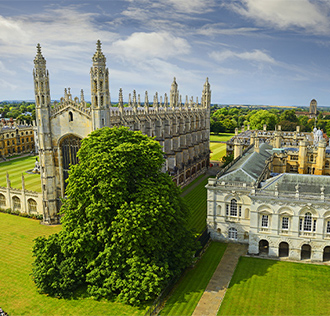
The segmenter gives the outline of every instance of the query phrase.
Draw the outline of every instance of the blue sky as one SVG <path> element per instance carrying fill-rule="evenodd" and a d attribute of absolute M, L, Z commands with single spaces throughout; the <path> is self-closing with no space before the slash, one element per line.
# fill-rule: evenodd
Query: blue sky
<path fill-rule="evenodd" d="M 184 100 L 186 95 L 200 97 L 205 78 L 209 76 L 212 92 L 212 103 L 288 105 L 308 106 L 311 99 L 315 98 L 320 106 L 330 106 L 330 0 L 246 0 L 228 1 L 206 0 L 139 0 L 117 1 L 53 1 L 49 0 L 29 1 L 6 1 L 0 0 L 0 100 L 24 99 L 29 100 L 34 99 L 32 72 L 37 43 L 41 44 L 50 74 L 51 99 L 60 99 L 65 87 L 70 87 L 73 96 L 79 96 L 80 89 L 84 89 L 86 99 L 90 99 L 90 81 L 89 74 L 96 41 L 100 38 L 110 72 L 110 90 L 112 101 L 117 101 L 119 88 L 123 89 L 125 100 L 134 88 L 142 97 L 147 89 L 150 100 L 156 91 L 161 95 L 168 94 L 172 80 L 175 75 Z"/>

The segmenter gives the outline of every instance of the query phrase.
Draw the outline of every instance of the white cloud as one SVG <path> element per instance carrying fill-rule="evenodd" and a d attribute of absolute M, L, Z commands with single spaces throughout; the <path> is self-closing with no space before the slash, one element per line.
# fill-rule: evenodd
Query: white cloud
<path fill-rule="evenodd" d="M 40 14 L 15 16 L 16 17 L 8 17 L 0 16 L 0 40 L 2 57 L 12 55 L 31 56 L 35 50 L 35 45 L 39 42 L 42 47 L 46 47 L 48 56 L 52 56 L 58 58 L 67 58 L 77 56 L 77 52 L 86 52 L 85 46 L 95 42 L 98 38 L 107 43 L 119 37 L 114 33 L 104 31 L 95 25 L 94 20 L 97 15 L 95 14 L 80 12 L 76 7 L 64 7 L 66 8 L 50 9 Z M 61 45 L 61 52 L 57 49 Z M 55 51 L 51 47 L 56 47 Z"/>
<path fill-rule="evenodd" d="M 215 4 L 213 0 L 163 0 L 164 3 L 171 3 L 174 7 L 177 10 L 181 12 L 187 13 L 192 13 L 199 14 L 208 12 L 212 11 Z"/>
<path fill-rule="evenodd" d="M 127 0 L 134 5 L 142 5 L 146 7 L 155 8 L 157 9 L 162 8 L 167 8 L 167 10 L 170 10 L 169 5 L 171 5 L 176 11 L 180 13 L 191 14 L 201 14 L 209 12 L 213 10 L 216 5 L 215 0 Z M 160 13 L 164 13 L 161 10 Z"/>
<path fill-rule="evenodd" d="M 239 59 L 244 60 L 261 63 L 276 64 L 278 63 L 271 56 L 264 52 L 256 49 L 256 50 L 249 52 L 238 53 L 230 50 L 225 50 L 221 52 L 212 52 L 208 55 L 212 58 L 219 62 L 223 62 L 228 59 Z"/>
<path fill-rule="evenodd" d="M 319 2 L 317 3 L 312 3 L 308 0 L 291 1 L 285 0 L 240 0 L 241 4 L 236 2 L 228 6 L 238 13 L 248 18 L 254 19 L 259 24 L 274 27 L 281 29 L 285 29 L 293 27 L 297 27 L 302 28 L 310 32 L 325 33 L 329 30 L 329 23 L 327 14 L 328 9 Z"/>
<path fill-rule="evenodd" d="M 207 36 L 224 35 L 247 35 L 252 34 L 259 30 L 258 28 L 247 27 L 233 28 L 227 28 L 221 23 L 222 24 L 205 25 L 196 32 L 198 34 Z"/>
<path fill-rule="evenodd" d="M 190 46 L 188 42 L 184 39 L 173 35 L 167 32 L 152 32 L 148 33 L 142 32 L 138 32 L 132 34 L 124 40 L 119 40 L 113 43 L 111 51 L 119 56 L 126 58 L 128 60 L 133 59 L 142 59 L 155 58 L 166 59 L 170 57 L 174 57 L 177 55 L 188 54 L 190 50 Z"/>

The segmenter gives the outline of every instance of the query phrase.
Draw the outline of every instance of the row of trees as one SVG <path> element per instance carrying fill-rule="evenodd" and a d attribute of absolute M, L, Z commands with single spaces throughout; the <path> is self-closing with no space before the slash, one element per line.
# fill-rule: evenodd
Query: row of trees
<path fill-rule="evenodd" d="M 35 104 L 31 102 L 24 102 L 26 101 L 18 102 L 10 102 L 2 101 L 4 102 L 0 102 L 0 108 L 1 118 L 12 118 L 17 119 L 21 121 L 27 121 L 27 123 L 31 123 L 35 118 Z"/>
<path fill-rule="evenodd" d="M 311 119 L 307 116 L 297 116 L 295 109 L 287 110 L 270 109 L 268 110 L 251 110 L 247 108 L 234 108 L 226 107 L 224 108 L 216 109 L 212 112 L 210 124 L 211 132 L 217 133 L 226 132 L 234 132 L 236 127 L 241 128 L 242 125 L 250 125 L 251 129 L 263 129 L 263 125 L 266 124 L 268 130 L 274 130 L 276 125 L 281 125 L 283 131 L 292 131 L 296 130 L 296 126 L 300 126 L 302 131 L 309 132 L 313 129 L 315 122 L 314 118 Z M 330 134 L 330 115 L 326 115 L 325 112 L 320 112 L 317 119 L 316 124 L 317 127 Z"/>

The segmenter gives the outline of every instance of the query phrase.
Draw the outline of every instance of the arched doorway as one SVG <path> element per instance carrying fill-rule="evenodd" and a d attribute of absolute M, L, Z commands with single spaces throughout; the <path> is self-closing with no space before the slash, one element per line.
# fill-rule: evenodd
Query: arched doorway
<path fill-rule="evenodd" d="M 289 255 L 289 244 L 286 242 L 281 242 L 279 245 L 279 257 L 288 257 Z"/>
<path fill-rule="evenodd" d="M 72 135 L 68 135 L 70 136 L 65 137 L 61 143 L 62 162 L 63 174 L 64 189 L 65 189 L 67 185 L 66 180 L 68 178 L 68 174 L 70 166 L 70 165 L 74 165 L 78 163 L 77 153 L 81 146 L 81 140 L 79 137 Z"/>
<path fill-rule="evenodd" d="M 330 261 L 330 246 L 326 246 L 323 251 L 323 261 Z"/>
<path fill-rule="evenodd" d="M 269 251 L 269 242 L 266 240 L 260 240 L 259 243 L 259 255 L 268 255 Z"/>
<path fill-rule="evenodd" d="M 311 258 L 311 246 L 307 244 L 303 244 L 305 245 L 302 245 L 301 250 L 301 260 L 307 260 Z"/>

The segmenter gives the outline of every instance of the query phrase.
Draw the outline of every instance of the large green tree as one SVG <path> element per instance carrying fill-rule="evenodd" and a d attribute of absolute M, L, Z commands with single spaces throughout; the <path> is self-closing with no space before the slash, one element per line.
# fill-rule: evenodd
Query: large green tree
<path fill-rule="evenodd" d="M 251 115 L 249 119 L 249 120 L 251 127 L 251 128 L 261 130 L 263 129 L 263 125 L 266 124 L 268 130 L 274 130 L 278 120 L 276 115 L 268 112 L 267 110 L 260 110 Z"/>
<path fill-rule="evenodd" d="M 196 247 L 192 232 L 187 229 L 187 223 L 189 212 L 180 196 L 180 191 L 175 185 L 169 175 L 160 172 L 164 161 L 162 149 L 158 142 L 138 132 L 134 132 L 122 127 L 111 129 L 107 127 L 96 131 L 82 141 L 82 146 L 78 153 L 79 164 L 71 166 L 66 193 L 68 197 L 62 208 L 62 232 L 49 238 L 39 237 L 36 241 L 33 251 L 35 258 L 33 273 L 35 283 L 42 292 L 57 296 L 70 296 L 79 286 L 87 286 L 87 292 L 95 298 L 111 298 L 116 296 L 122 301 L 132 304 L 137 304 L 157 296 L 170 279 L 189 265 Z"/>

